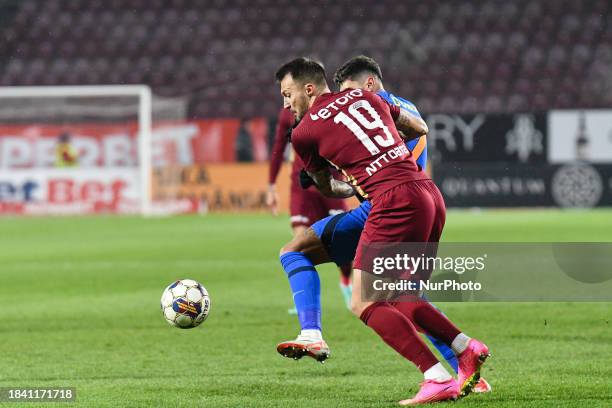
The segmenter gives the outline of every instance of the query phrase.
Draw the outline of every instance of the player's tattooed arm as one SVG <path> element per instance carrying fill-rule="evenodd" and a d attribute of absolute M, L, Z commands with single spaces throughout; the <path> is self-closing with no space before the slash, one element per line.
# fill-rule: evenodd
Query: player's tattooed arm
<path fill-rule="evenodd" d="M 334 179 L 329 170 L 329 168 L 325 168 L 316 172 L 307 172 L 312 179 L 319 190 L 324 196 L 334 198 L 347 198 L 353 196 L 355 193 L 351 185 L 342 181 Z"/>
<path fill-rule="evenodd" d="M 395 121 L 396 126 L 399 132 L 401 137 L 406 140 L 410 140 L 415 139 L 419 137 L 427 135 L 428 131 L 428 127 L 424 120 L 418 117 L 403 109 L 400 109 L 399 115 Z"/>

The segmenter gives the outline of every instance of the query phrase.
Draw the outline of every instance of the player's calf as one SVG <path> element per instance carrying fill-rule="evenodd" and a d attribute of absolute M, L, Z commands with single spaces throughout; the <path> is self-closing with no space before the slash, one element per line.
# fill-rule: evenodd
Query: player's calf
<path fill-rule="evenodd" d="M 361 296 L 362 279 L 361 274 L 363 273 L 359 270 L 353 270 L 353 284 L 351 297 L 350 308 L 351 312 L 360 319 L 365 310 L 373 303 L 371 302 L 364 302 Z"/>
<path fill-rule="evenodd" d="M 280 343 L 277 347 L 278 352 L 283 356 L 298 359 L 306 355 L 310 356 L 320 361 L 324 361 L 329 354 L 329 349 L 321 336 L 321 317 L 320 282 L 318 274 L 313 264 L 303 253 L 295 251 L 288 251 L 291 247 L 284 246 L 281 252 L 280 261 L 289 281 L 302 332 L 295 341 Z"/>
<path fill-rule="evenodd" d="M 372 303 L 373 302 L 364 302 L 360 300 L 362 299 L 357 299 L 355 298 L 360 296 L 359 295 L 355 290 L 353 290 L 350 307 L 351 312 L 355 315 L 355 316 L 360 317 L 363 313 Z"/>

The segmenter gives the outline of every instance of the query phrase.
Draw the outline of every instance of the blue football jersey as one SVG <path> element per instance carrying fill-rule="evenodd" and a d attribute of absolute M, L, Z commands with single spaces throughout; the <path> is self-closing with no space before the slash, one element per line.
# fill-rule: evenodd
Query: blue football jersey
<path fill-rule="evenodd" d="M 427 157 L 427 146 L 426 135 L 408 142 L 405 144 L 410 150 L 412 152 L 416 162 L 423 171 L 426 167 Z M 397 106 L 411 113 L 420 118 L 421 116 L 415 105 L 411 102 L 403 98 L 394 95 L 386 91 L 383 90 L 376 93 L 388 102 Z"/>

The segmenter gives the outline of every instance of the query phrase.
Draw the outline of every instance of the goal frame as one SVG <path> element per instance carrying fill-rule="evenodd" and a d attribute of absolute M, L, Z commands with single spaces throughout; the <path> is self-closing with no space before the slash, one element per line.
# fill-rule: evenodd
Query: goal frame
<path fill-rule="evenodd" d="M 73 86 L 16 86 L 0 87 L 0 98 L 39 98 L 62 97 L 75 97 L 134 96 L 138 98 L 138 148 L 140 192 L 140 211 L 143 216 L 152 216 L 152 163 L 151 159 L 152 127 L 152 95 L 151 88 L 146 85 L 75 85 Z"/>

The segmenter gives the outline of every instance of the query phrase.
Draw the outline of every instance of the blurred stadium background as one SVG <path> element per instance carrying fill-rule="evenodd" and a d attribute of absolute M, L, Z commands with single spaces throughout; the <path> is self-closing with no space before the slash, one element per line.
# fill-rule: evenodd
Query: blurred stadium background
<path fill-rule="evenodd" d="M 277 115 L 282 101 L 272 75 L 280 64 L 300 54 L 322 60 L 331 74 L 343 61 L 357 54 L 371 55 L 381 64 L 387 89 L 416 103 L 428 122 L 430 169 L 450 207 L 533 207 L 519 210 L 449 211 L 444 239 L 450 242 L 612 241 L 612 211 L 612 194 L 612 3 L 606 0 L 336 1 L 300 0 L 1 0 L 0 9 L 0 213 L 12 216 L 0 218 L 0 314 L 2 340 L 0 386 L 74 386 L 79 406 L 253 406 L 267 407 L 392 406 L 416 391 L 418 376 L 348 313 L 337 291 L 337 273 L 331 265 L 322 266 L 324 326 L 335 356 L 324 366 L 288 362 L 277 356 L 273 345 L 296 332 L 298 324 L 285 312 L 292 301 L 276 255 L 290 236 L 288 218 L 265 214 L 268 162 Z M 486 373 L 495 393 L 461 400 L 463 407 L 605 407 L 610 405 L 610 305 L 605 303 L 451 303 L 438 306 L 493 348 L 494 356 Z M 181 332 L 166 326 L 157 307 L 163 287 L 177 278 L 201 280 L 212 295 L 212 313 L 202 328 Z M 141 212 L 210 214 L 204 217 L 11 217 L 15 215 L 90 214 L 137 214 Z M 288 206 L 288 170 L 278 177 L 282 205 Z M 151 177 L 151 202 L 144 196 L 147 177 Z M 88 86 L 75 91 L 62 86 Z"/>
<path fill-rule="evenodd" d="M 349 2 L 241 0 L 219 1 L 155 0 L 4 1 L 2 10 L 3 60 L 1 85 L 150 84 L 157 95 L 187 98 L 189 118 L 250 117 L 274 117 L 278 110 L 280 100 L 271 75 L 281 63 L 296 55 L 308 55 L 321 59 L 332 71 L 352 55 L 366 53 L 381 62 L 386 80 L 397 93 L 415 99 L 424 112 L 472 113 L 477 112 L 519 112 L 574 108 L 606 108 L 612 104 L 610 73 L 612 34 L 609 2 L 604 0 L 584 1 L 482 0 L 457 3 L 453 1 L 353 1 Z"/>
<path fill-rule="evenodd" d="M 380 61 L 387 89 L 416 103 L 431 128 L 428 142 L 433 173 L 451 206 L 541 206 L 586 207 L 612 204 L 612 31 L 611 5 L 607 0 L 579 1 L 395 1 L 283 1 L 91 0 L 69 1 L 4 0 L 1 5 L 0 86 L 114 85 L 145 84 L 152 88 L 152 133 L 153 199 L 169 201 L 166 212 L 264 209 L 265 172 L 276 115 L 282 102 L 272 74 L 279 64 L 295 56 L 306 55 L 323 61 L 331 73 L 349 57 L 364 53 Z M 0 167 L 5 187 L 0 202 L 2 213 L 138 212 L 134 202 L 140 194 L 139 177 L 128 177 L 127 167 L 138 166 L 138 97 L 70 97 L 59 94 L 55 97 L 0 97 Z M 77 170 L 57 175 L 74 181 L 74 185 L 54 184 L 54 172 L 36 170 L 55 166 L 54 138 L 68 132 L 78 155 Z M 254 162 L 248 166 L 234 167 L 236 162 Z M 244 174 L 243 185 L 239 185 L 237 174 Z M 37 185 L 23 188 L 28 179 Z M 95 187 L 81 189 L 89 180 Z"/>

